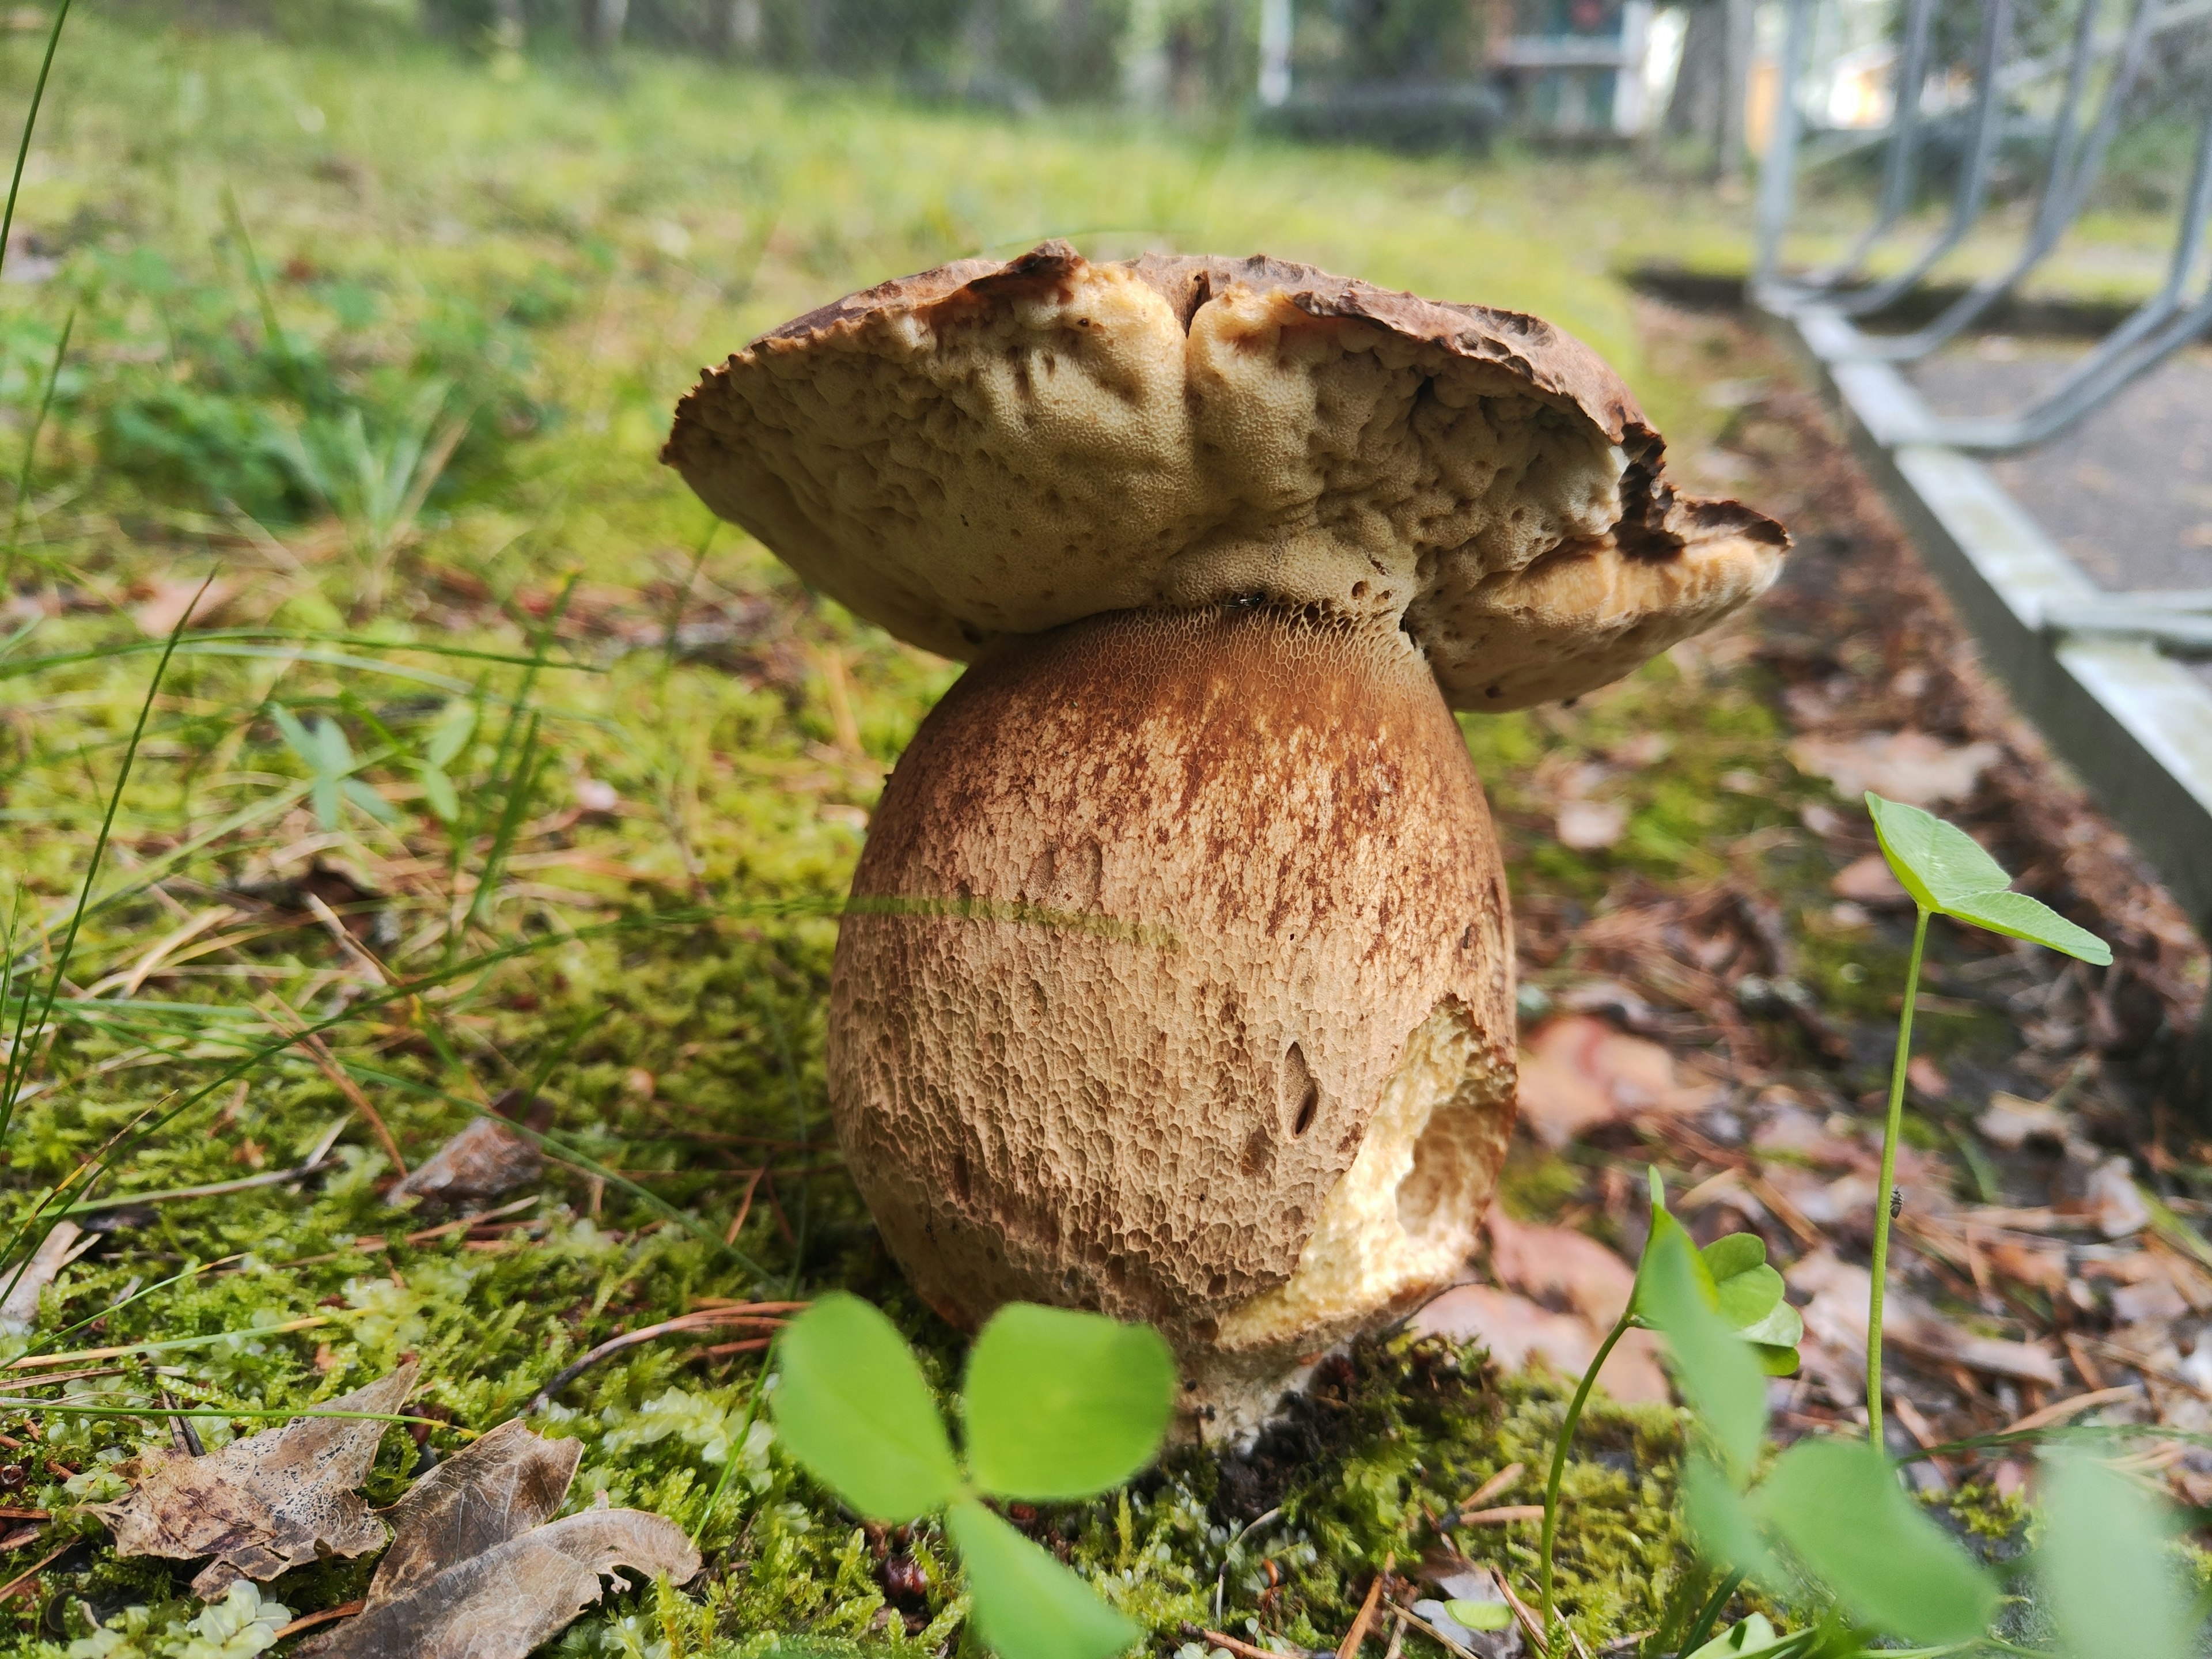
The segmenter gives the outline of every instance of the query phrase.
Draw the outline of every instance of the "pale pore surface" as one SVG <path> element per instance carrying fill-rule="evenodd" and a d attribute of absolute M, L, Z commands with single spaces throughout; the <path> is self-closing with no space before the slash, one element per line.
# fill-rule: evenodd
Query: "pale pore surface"
<path fill-rule="evenodd" d="M 1220 1321 L 1219 1346 L 1229 1350 L 1262 1347 L 1370 1322 L 1375 1310 L 1450 1282 L 1473 1253 L 1480 1217 L 1492 1191 L 1492 1167 L 1484 1151 L 1494 1135 L 1486 1108 L 1498 1092 L 1497 1066 L 1462 1004 L 1448 999 L 1412 1033 L 1400 1066 L 1388 1082 L 1353 1164 L 1335 1186 L 1289 1280 L 1231 1312 Z"/>

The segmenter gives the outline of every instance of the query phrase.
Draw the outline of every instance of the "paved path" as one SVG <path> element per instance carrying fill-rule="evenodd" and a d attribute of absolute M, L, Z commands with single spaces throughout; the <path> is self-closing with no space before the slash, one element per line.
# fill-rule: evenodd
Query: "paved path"
<path fill-rule="evenodd" d="M 2173 360 L 2132 386 L 2070 434 L 2027 454 L 1996 460 L 1991 470 L 2093 579 L 2114 590 L 2212 589 L 2212 351 L 2200 350 Z M 2075 347 L 1994 337 L 1972 343 L 1916 369 L 1912 377 L 1935 409 L 1945 413 L 2007 413 L 2023 406 L 2079 353 Z"/>
<path fill-rule="evenodd" d="M 2037 451 L 1992 462 L 1996 477 L 2091 577 L 2113 591 L 2212 589 L 2212 349 L 2185 353 L 2130 388 L 2075 432 Z M 1912 378 L 1934 408 L 1947 413 L 2009 413 L 2029 401 L 2080 353 L 2075 345 L 1990 337 L 1972 341 L 1913 370 Z M 2212 684 L 2212 662 L 2198 662 L 2194 670 Z"/>

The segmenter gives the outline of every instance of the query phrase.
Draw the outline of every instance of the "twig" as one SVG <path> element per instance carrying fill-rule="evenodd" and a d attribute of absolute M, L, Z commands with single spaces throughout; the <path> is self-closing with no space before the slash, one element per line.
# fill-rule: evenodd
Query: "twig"
<path fill-rule="evenodd" d="M 264 1173 L 234 1180 L 143 1194 L 121 1194 L 69 1206 L 59 1213 L 69 1216 L 122 1207 L 220 1195 L 296 1182 L 320 1172 L 331 1161 L 331 1151 L 345 1124 L 342 1116 L 312 1151 L 307 1162 L 295 1168 Z"/>
<path fill-rule="evenodd" d="M 1541 1521 L 1546 1512 L 1542 1504 L 1524 1504 L 1500 1506 L 1462 1513 L 1456 1518 L 1459 1524 L 1465 1526 L 1489 1526 L 1510 1524 L 1528 1521 Z"/>
<path fill-rule="evenodd" d="M 2050 1426 L 2096 1407 L 2132 1398 L 2142 1391 L 2138 1385 L 2129 1384 L 2101 1389 L 2063 1400 L 2023 1416 L 1999 1432 L 2017 1433 Z"/>
<path fill-rule="evenodd" d="M 410 1247 L 457 1232 L 465 1231 L 492 1224 L 498 1218 L 539 1202 L 539 1195 L 534 1194 L 506 1205 L 404 1236 L 399 1242 Z M 357 1252 L 369 1253 L 390 1248 L 386 1236 L 379 1234 L 357 1237 L 348 1249 L 269 1265 L 273 1268 L 289 1268 L 330 1262 Z"/>
<path fill-rule="evenodd" d="M 1384 1583 L 1395 1564 L 1395 1558 L 1386 1555 L 1385 1565 L 1374 1577 L 1351 1627 L 1337 1649 L 1337 1659 L 1354 1659 L 1363 1644 L 1376 1612 Z"/>
<path fill-rule="evenodd" d="M 0 1603 L 3 1603 L 15 1595 L 33 1582 L 46 1567 L 79 1541 L 72 1538 L 64 1541 L 16 1577 L 0 1588 Z"/>
<path fill-rule="evenodd" d="M 1279 1651 L 1257 1646 L 1221 1632 L 1211 1629 L 1201 1629 L 1200 1632 L 1205 1640 L 1228 1651 L 1242 1659 L 1291 1659 L 1291 1656 L 1286 1656 Z"/>
<path fill-rule="evenodd" d="M 1447 1637 L 1435 1626 L 1409 1608 L 1398 1609 L 1400 1616 L 1443 1646 L 1448 1653 L 1462 1656 L 1462 1659 L 1476 1659 L 1471 1650 Z"/>
<path fill-rule="evenodd" d="M 1540 1627 L 1536 1615 L 1511 1589 L 1503 1571 L 1492 1568 L 1492 1577 L 1539 1653 L 1551 1655 L 1553 1649 L 1547 1633 Z M 1579 1651 L 1582 1644 L 1568 1626 L 1570 1636 Z"/>
<path fill-rule="evenodd" d="M 690 1357 L 694 1361 L 729 1357 L 740 1353 L 763 1351 L 771 1345 L 774 1338 L 756 1338 L 731 1343 L 714 1345 L 694 1351 Z"/>
<path fill-rule="evenodd" d="M 338 945 L 342 952 L 356 962 L 380 986 L 388 988 L 394 982 L 392 974 L 385 966 L 356 940 L 335 911 L 318 895 L 308 891 L 304 896 L 307 907 Z"/>
<path fill-rule="evenodd" d="M 1525 1472 L 1525 1464 L 1516 1461 L 1486 1480 L 1457 1509 L 1462 1511 L 1472 1511 L 1511 1487 Z"/>
<path fill-rule="evenodd" d="M 1213 1595 L 1213 1616 L 1217 1624 L 1222 1620 L 1226 1577 L 1231 1558 L 1250 1535 L 1262 1527 L 1279 1518 L 1283 1512 L 1282 1506 L 1277 1505 L 1246 1524 L 1230 1541 L 1224 1553 L 1222 1565 L 1218 1574 Z"/>
<path fill-rule="evenodd" d="M 320 1625 L 341 1619 L 357 1615 L 365 1609 L 365 1600 L 356 1600 L 337 1607 L 303 1615 L 289 1622 L 276 1632 L 275 1639 L 281 1640 Z"/>
<path fill-rule="evenodd" d="M 42 1368 L 81 1361 L 118 1358 L 133 1354 L 207 1345 L 238 1338 L 258 1338 L 318 1328 L 333 1322 L 331 1315 L 317 1315 L 286 1322 L 275 1326 L 208 1334 L 201 1336 L 112 1346 L 59 1354 L 26 1355 L 0 1367 L 9 1370 Z"/>
<path fill-rule="evenodd" d="M 768 1170 L 764 1164 L 753 1171 L 745 1188 L 740 1205 L 730 1224 L 725 1237 L 726 1245 L 734 1246 L 750 1212 L 757 1190 Z"/>
<path fill-rule="evenodd" d="M 775 1316 L 805 1307 L 806 1304 L 785 1302 L 750 1304 L 742 1308 L 701 1310 L 620 1335 L 596 1346 L 556 1374 L 534 1395 L 521 1414 L 526 1417 L 540 1411 L 582 1372 L 616 1352 L 662 1336 L 710 1328 L 721 1325 L 750 1325 L 780 1329 L 787 1321 Z"/>
<path fill-rule="evenodd" d="M 307 1028 L 307 1022 L 273 989 L 269 997 L 292 1023 L 288 1028 L 283 1020 L 274 1021 L 282 1033 L 293 1037 L 325 1077 L 364 1117 L 381 1143 L 397 1173 L 404 1179 L 409 1171 L 394 1138 L 364 1091 L 337 1063 L 319 1035 Z"/>

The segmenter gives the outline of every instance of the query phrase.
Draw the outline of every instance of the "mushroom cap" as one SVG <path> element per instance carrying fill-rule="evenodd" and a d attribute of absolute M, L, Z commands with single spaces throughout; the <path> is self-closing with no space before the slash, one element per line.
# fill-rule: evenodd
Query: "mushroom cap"
<path fill-rule="evenodd" d="M 1182 1353 L 1190 1383 L 1245 1369 L 1261 1382 L 1457 1277 L 1503 1160 L 1514 1115 L 1513 961 L 1504 880 L 1479 781 L 1419 653 L 1401 632 L 1258 607 L 1115 612 L 989 652 L 928 714 L 895 770 L 873 819 L 835 955 L 827 1061 L 830 1103 L 845 1160 L 891 1250 L 922 1296 L 954 1322 L 973 1326 L 1011 1298 L 1085 1306 L 1158 1324 Z"/>
<path fill-rule="evenodd" d="M 965 660 L 991 642 L 1108 611 L 1264 601 L 1402 628 L 1421 646 L 1449 703 L 1498 712 L 1593 690 L 1756 596 L 1776 574 L 1786 534 L 1741 505 L 1679 497 L 1661 474 L 1662 443 L 1615 374 L 1585 345 L 1534 316 L 1427 301 L 1267 257 L 1162 256 L 1098 264 L 1050 241 L 1010 263 L 968 259 L 851 295 L 759 337 L 683 399 L 663 454 L 714 511 L 750 530 L 811 584 L 908 641 Z"/>

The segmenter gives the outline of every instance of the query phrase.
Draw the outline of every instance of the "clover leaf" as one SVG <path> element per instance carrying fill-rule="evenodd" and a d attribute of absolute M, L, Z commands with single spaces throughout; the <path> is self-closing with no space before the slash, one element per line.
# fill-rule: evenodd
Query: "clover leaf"
<path fill-rule="evenodd" d="M 988 1322 L 971 1349 L 960 1409 L 967 1454 L 963 1472 L 924 1376 L 897 1330 L 880 1311 L 848 1293 L 824 1296 L 781 1334 L 774 1409 L 781 1443 L 794 1458 L 869 1518 L 900 1523 L 939 1510 L 967 1571 L 977 1634 L 1004 1659 L 1107 1659 L 1138 1641 L 1143 1632 L 981 1500 L 1062 1501 L 1088 1497 L 1122 1484 L 1155 1456 L 1172 1413 L 1176 1374 L 1172 1355 L 1156 1331 L 1086 1313 L 1012 1304 Z"/>
<path fill-rule="evenodd" d="M 1630 1304 L 1633 1322 L 1648 1326 L 1648 1272 L 1655 1245 L 1664 1237 L 1679 1237 L 1695 1257 L 1691 1272 L 1705 1301 L 1738 1337 L 1753 1346 L 1754 1359 L 1768 1376 L 1794 1375 L 1800 1364 L 1796 1347 L 1802 1336 L 1802 1318 L 1785 1299 L 1781 1275 L 1765 1261 L 1765 1243 L 1752 1232 L 1726 1235 L 1699 1252 L 1665 1205 L 1663 1185 L 1656 1168 L 1650 1173 L 1652 1199 L 1651 1229 Z"/>
<path fill-rule="evenodd" d="M 1922 810 L 1866 792 L 1865 799 L 1885 858 L 1893 874 L 1921 908 L 1998 933 L 2039 944 L 2101 967 L 2113 961 L 2110 945 L 2032 897 L 2010 890 L 2012 877 L 1966 833 Z"/>

